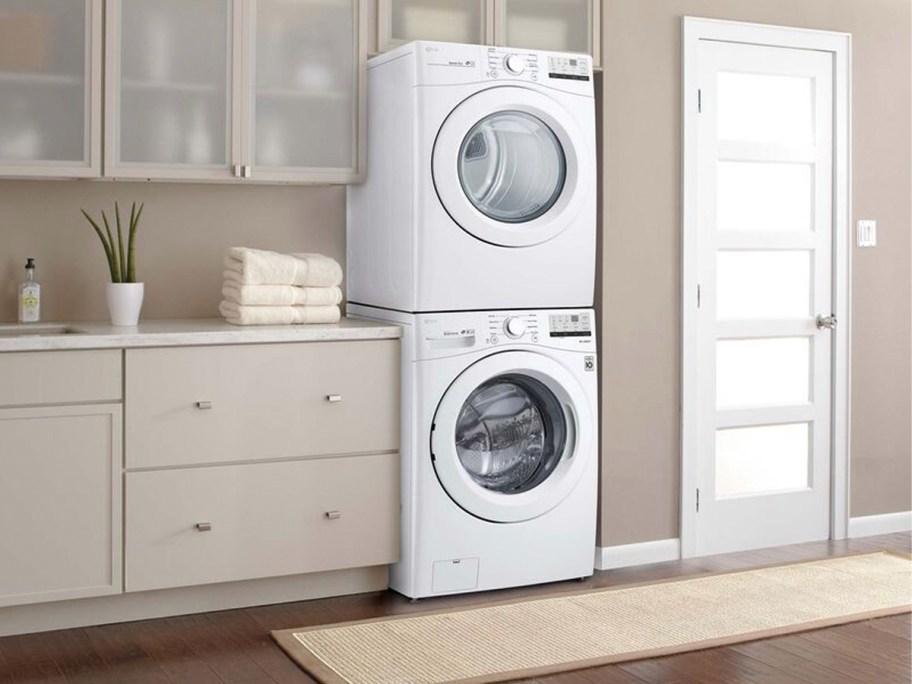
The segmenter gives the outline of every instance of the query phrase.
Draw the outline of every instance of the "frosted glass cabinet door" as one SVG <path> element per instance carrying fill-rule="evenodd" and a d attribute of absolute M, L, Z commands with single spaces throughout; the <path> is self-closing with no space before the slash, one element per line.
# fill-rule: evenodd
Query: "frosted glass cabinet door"
<path fill-rule="evenodd" d="M 599 45 L 600 26 L 599 11 L 600 0 L 492 0 L 495 4 L 495 44 L 511 47 L 592 54 L 594 65 L 600 64 Z"/>
<path fill-rule="evenodd" d="M 362 137 L 363 119 L 360 107 L 366 52 L 363 8 L 358 0 L 257 0 L 250 5 L 252 15 L 246 23 L 252 32 L 247 61 L 249 92 L 244 98 L 246 110 L 245 174 L 255 181 L 310 181 L 343 182 L 355 179 L 359 168 L 359 141 Z"/>
<path fill-rule="evenodd" d="M 102 0 L 0 0 L 0 176 L 25 176 L 91 177 L 100 175 Z"/>
<path fill-rule="evenodd" d="M 490 3 L 485 0 L 379 0 L 378 13 L 378 45 L 381 52 L 413 40 L 428 40 L 475 44 L 492 43 L 490 13 Z"/>
<path fill-rule="evenodd" d="M 109 0 L 108 5 L 108 50 L 106 62 L 108 93 L 106 176 L 175 178 L 206 178 L 231 176 L 232 136 L 233 0 L 155 0 Z"/>

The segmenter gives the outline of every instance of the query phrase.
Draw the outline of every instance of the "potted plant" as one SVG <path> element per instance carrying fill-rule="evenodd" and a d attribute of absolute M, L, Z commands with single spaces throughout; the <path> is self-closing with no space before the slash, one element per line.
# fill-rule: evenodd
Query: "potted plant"
<path fill-rule="evenodd" d="M 93 219 L 85 209 L 80 210 L 93 228 L 101 241 L 109 267 L 111 280 L 106 291 L 108 308 L 112 324 L 119 326 L 135 326 L 138 322 L 144 294 L 144 283 L 136 281 L 135 244 L 137 231 L 144 204 L 132 205 L 129 224 L 125 240 L 118 203 L 115 201 L 116 243 L 107 215 L 102 211 L 103 230 L 97 221 Z"/>

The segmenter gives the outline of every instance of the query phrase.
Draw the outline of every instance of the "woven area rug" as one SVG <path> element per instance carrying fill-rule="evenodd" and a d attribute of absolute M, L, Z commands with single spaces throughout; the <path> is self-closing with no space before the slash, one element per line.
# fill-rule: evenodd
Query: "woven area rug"
<path fill-rule="evenodd" d="M 905 612 L 912 607 L 912 562 L 908 556 L 880 551 L 876 553 L 598 590 L 588 590 L 549 597 L 490 604 L 477 607 L 273 632 L 274 639 L 293 659 L 319 681 L 328 684 L 426 684 L 448 682 L 483 684 L 694 650 Z"/>

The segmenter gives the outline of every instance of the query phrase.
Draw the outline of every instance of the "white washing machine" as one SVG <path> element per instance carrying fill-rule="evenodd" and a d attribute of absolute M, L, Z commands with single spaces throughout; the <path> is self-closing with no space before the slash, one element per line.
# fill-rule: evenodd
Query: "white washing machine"
<path fill-rule="evenodd" d="M 597 383 L 594 315 L 591 310 L 508 311 L 413 314 L 349 305 L 350 315 L 396 322 L 403 326 L 401 468 L 402 486 L 401 561 L 391 568 L 390 587 L 411 598 L 469 592 L 587 577 L 593 573 L 597 498 Z"/>
<path fill-rule="evenodd" d="M 527 308 L 592 307 L 596 251 L 596 164 L 595 107 L 590 56 L 449 43 L 415 42 L 369 60 L 368 66 L 367 182 L 348 188 L 348 301 L 409 312 Z"/>

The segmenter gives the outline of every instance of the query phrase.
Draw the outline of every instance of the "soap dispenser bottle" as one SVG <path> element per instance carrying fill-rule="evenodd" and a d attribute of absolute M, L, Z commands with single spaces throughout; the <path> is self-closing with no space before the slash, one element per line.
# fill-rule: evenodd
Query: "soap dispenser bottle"
<path fill-rule="evenodd" d="M 19 323 L 34 323 L 40 321 L 40 285 L 35 279 L 35 258 L 28 258 L 25 266 L 26 272 L 26 280 L 19 286 Z"/>

